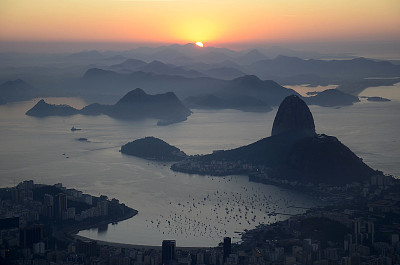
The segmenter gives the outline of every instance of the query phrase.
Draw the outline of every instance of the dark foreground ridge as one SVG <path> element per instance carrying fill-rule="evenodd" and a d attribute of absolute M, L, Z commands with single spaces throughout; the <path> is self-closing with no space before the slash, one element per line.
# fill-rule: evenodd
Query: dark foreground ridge
<path fill-rule="evenodd" d="M 158 125 L 166 125 L 186 120 L 191 114 L 191 111 L 184 106 L 174 93 L 170 92 L 162 94 L 151 95 L 146 94 L 142 89 L 138 88 L 129 92 L 114 105 L 104 105 L 96 103 L 87 106 L 80 110 L 74 108 L 67 105 L 54 105 L 46 103 L 42 98 L 35 106 L 26 112 L 26 115 L 39 117 L 54 116 L 68 116 L 77 114 L 90 115 L 99 115 L 104 114 L 114 118 L 126 120 L 136 120 L 148 118 L 159 119 Z"/>
<path fill-rule="evenodd" d="M 146 138 L 139 139 L 126 144 L 121 147 L 121 153 L 138 157 L 150 160 L 165 161 L 179 161 L 184 159 L 188 156 L 185 153 L 176 147 L 170 145 L 164 141 L 160 139 L 153 137 L 144 137 Z"/>
<path fill-rule="evenodd" d="M 252 180 L 268 183 L 273 182 L 290 182 L 294 185 L 311 183 L 316 184 L 323 183 L 337 185 L 344 185 L 356 182 L 361 183 L 375 175 L 382 175 L 382 172 L 373 170 L 335 137 L 315 133 L 315 127 L 312 115 L 307 105 L 296 94 L 286 98 L 280 105 L 274 121 L 271 137 L 267 137 L 249 145 L 230 150 L 215 152 L 211 154 L 199 156 L 193 156 L 172 165 L 172 170 L 186 173 L 208 175 L 219 175 L 246 174 L 250 175 Z"/>

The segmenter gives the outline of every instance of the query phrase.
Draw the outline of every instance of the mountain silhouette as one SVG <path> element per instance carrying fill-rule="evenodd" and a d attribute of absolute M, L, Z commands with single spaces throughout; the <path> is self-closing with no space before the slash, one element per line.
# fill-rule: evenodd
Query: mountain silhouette
<path fill-rule="evenodd" d="M 138 88 L 129 92 L 114 105 L 104 105 L 96 103 L 87 106 L 79 110 L 76 109 L 67 105 L 54 105 L 46 103 L 42 98 L 35 106 L 26 112 L 26 115 L 39 117 L 52 116 L 66 116 L 78 114 L 89 115 L 99 115 L 104 114 L 114 118 L 126 120 L 136 120 L 149 118 L 158 119 L 159 121 L 159 125 L 166 125 L 186 120 L 189 115 L 191 115 L 191 111 L 184 106 L 176 96 L 175 94 L 171 92 L 163 94 L 152 95 L 146 94 L 142 89 Z"/>
<path fill-rule="evenodd" d="M 108 68 L 121 72 L 132 72 L 141 67 L 145 66 L 147 63 L 141 60 L 133 59 L 127 59 L 127 60 L 119 64 L 112 65 Z"/>
<path fill-rule="evenodd" d="M 382 77 L 391 77 L 400 75 L 400 65 L 393 65 L 392 63 L 385 61 L 376 61 L 364 58 L 357 58 L 349 60 L 320 60 L 310 59 L 306 60 L 295 57 L 284 56 L 280 55 L 273 59 L 269 59 L 261 60 L 245 67 L 246 72 L 254 74 L 263 79 L 275 79 L 275 77 L 289 77 L 314 74 L 332 80 L 344 80 L 348 79 L 353 80 L 377 76 Z"/>
<path fill-rule="evenodd" d="M 100 95 L 106 95 L 107 103 L 119 99 L 120 95 L 127 93 L 131 90 L 133 85 L 136 87 L 146 87 L 146 91 L 153 94 L 165 93 L 170 91 L 175 93 L 178 97 L 183 98 L 190 96 L 211 93 L 213 93 L 223 86 L 227 81 L 205 77 L 191 78 L 174 75 L 164 75 L 140 71 L 124 74 L 109 70 L 104 70 L 95 68 L 87 70 L 83 76 L 74 83 L 73 88 L 75 94 L 89 100 Z"/>
<path fill-rule="evenodd" d="M 0 85 L 0 104 L 5 104 L 9 102 L 22 101 L 34 98 L 36 96 L 39 94 L 37 89 L 31 85 L 20 79 L 16 79 L 18 80 L 7 81 Z"/>
<path fill-rule="evenodd" d="M 271 80 L 260 80 L 257 76 L 251 75 L 247 75 L 232 80 L 228 82 L 226 86 L 217 92 L 216 91 L 216 95 L 223 98 L 238 97 L 246 96 L 251 97 L 263 101 L 267 105 L 277 106 L 285 97 L 294 94 L 298 95 L 294 90 L 286 88 L 281 86 L 277 83 Z"/>
<path fill-rule="evenodd" d="M 201 107 L 201 99 L 206 95 L 213 95 L 225 101 L 241 97 L 254 98 L 270 106 L 277 106 L 286 96 L 297 93 L 291 89 L 284 88 L 274 81 L 261 79 L 255 75 L 245 75 L 229 80 L 217 79 L 224 75 L 237 75 L 241 73 L 238 69 L 217 69 L 213 72 L 217 78 L 203 77 L 188 77 L 183 75 L 196 75 L 201 72 L 192 71 L 158 62 L 153 62 L 145 65 L 142 69 L 153 72 L 138 71 L 127 74 L 123 74 L 108 70 L 104 70 L 96 68 L 87 70 L 82 79 L 72 86 L 73 90 L 77 95 L 92 101 L 90 97 L 102 95 L 108 99 L 116 100 L 117 95 L 129 92 L 133 84 L 138 87 L 146 87 L 150 93 L 163 93 L 171 91 L 182 99 L 190 98 L 190 102 L 197 102 L 197 107 Z M 370 85 L 376 85 L 396 82 L 396 80 L 370 80 L 364 79 L 360 84 L 344 81 L 339 82 L 349 85 L 341 85 L 335 90 L 324 92 L 309 99 L 305 99 L 308 104 L 324 106 L 338 106 L 351 105 L 359 100 L 354 96 L 348 95 L 345 91 L 356 92 Z M 298 68 L 305 68 L 311 63 L 313 71 L 324 72 L 316 69 L 322 68 L 326 65 L 338 64 L 335 68 L 353 61 L 357 63 L 366 61 L 365 60 L 335 61 L 303 60 L 295 57 L 280 56 L 273 60 L 266 60 L 277 62 L 270 65 L 265 71 L 275 71 L 280 68 L 282 73 Z M 292 82 L 299 78 L 305 82 L 309 80 L 317 82 L 326 82 L 325 77 L 320 77 L 315 74 L 304 74 L 311 69 L 310 68 L 292 79 L 288 77 Z M 207 68 L 208 64 L 197 64 L 198 68 Z M 201 70 L 204 75 L 210 74 L 207 70 Z M 202 98 L 193 100 L 197 95 Z M 153 73 L 164 71 L 165 74 Z M 370 60 L 366 60 L 370 64 Z"/>
<path fill-rule="evenodd" d="M 168 65 L 163 63 L 159 61 L 154 61 L 150 63 L 136 69 L 139 71 L 147 72 L 151 73 L 167 75 L 174 75 L 188 77 L 199 77 L 206 76 L 194 70 L 187 70 L 181 67 L 179 67 L 172 65 Z"/>
<path fill-rule="evenodd" d="M 315 135 L 315 126 L 313 117 L 306 103 L 297 96 L 296 95 L 292 95 L 285 98 L 280 105 L 274 120 L 271 135 L 272 136 L 283 134 L 288 134 L 299 133 L 307 135 Z"/>
<path fill-rule="evenodd" d="M 211 154 L 191 157 L 172 165 L 171 169 L 177 171 L 196 174 L 219 175 L 244 174 L 256 174 L 258 181 L 264 181 L 268 182 L 268 178 L 305 183 L 312 183 L 316 184 L 323 183 L 338 185 L 343 185 L 355 182 L 362 182 L 368 180 L 371 176 L 379 173 L 368 166 L 347 147 L 334 137 L 315 133 L 315 127 L 312 115 L 308 107 L 302 99 L 294 94 L 283 100 L 275 118 L 271 137 L 267 137 L 249 145 L 230 150 L 215 152 Z"/>
<path fill-rule="evenodd" d="M 257 76 L 251 75 L 247 75 L 228 81 L 222 88 L 212 95 L 205 95 L 189 97 L 185 100 L 185 103 L 192 108 L 226 108 L 237 109 L 247 111 L 268 111 L 272 110 L 271 106 L 276 106 L 287 96 L 293 94 L 297 94 L 295 91 L 281 86 L 272 80 L 260 80 Z M 211 104 L 207 101 L 212 98 L 215 104 L 209 105 Z"/>
<path fill-rule="evenodd" d="M 211 68 L 204 71 L 205 74 L 210 77 L 222 79 L 227 80 L 235 79 L 236 78 L 246 75 L 245 73 L 235 68 L 229 67 L 218 67 L 216 68 Z"/>
<path fill-rule="evenodd" d="M 256 49 L 253 49 L 236 58 L 235 57 L 235 61 L 239 63 L 239 64 L 246 65 L 257 62 L 262 60 L 267 59 L 266 55 Z"/>
<path fill-rule="evenodd" d="M 46 103 L 42 98 L 36 105 L 26 112 L 26 115 L 31 116 L 39 117 L 56 116 L 69 116 L 74 115 L 79 113 L 79 110 L 76 109 L 68 105 L 58 105 L 50 104 Z"/>

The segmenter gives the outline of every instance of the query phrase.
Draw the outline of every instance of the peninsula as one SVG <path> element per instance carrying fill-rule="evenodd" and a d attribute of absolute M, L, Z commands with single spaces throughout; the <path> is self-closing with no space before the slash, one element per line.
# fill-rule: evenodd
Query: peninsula
<path fill-rule="evenodd" d="M 0 188 L 0 199 L 3 203 L 0 206 L 1 213 L 7 212 L 9 216 L 13 217 L 0 218 L 2 228 L 15 229 L 16 242 L 20 242 L 20 247 L 27 248 L 32 246 L 41 242 L 47 242 L 47 248 L 49 248 L 72 241 L 71 235 L 85 229 L 100 227 L 107 227 L 107 225 L 128 219 L 136 215 L 138 211 L 127 206 L 114 198 L 110 200 L 107 196 L 101 195 L 99 197 L 86 194 L 78 190 L 64 187 L 61 183 L 53 185 L 36 184 L 32 179 L 19 183 L 16 187 Z M 15 235 L 10 232 L 9 237 Z M 30 237 L 24 239 L 23 236 Z M 37 236 L 28 236 L 33 234 Z"/>
<path fill-rule="evenodd" d="M 295 94 L 285 98 L 280 105 L 274 121 L 271 137 L 267 137 L 249 145 L 230 150 L 221 151 L 206 155 L 192 156 L 171 166 L 172 170 L 191 174 L 214 175 L 219 176 L 237 174 L 248 174 L 254 180 L 267 183 L 289 182 L 294 185 L 321 184 L 321 183 L 340 186 L 356 182 L 361 183 L 376 175 L 383 175 L 380 171 L 373 170 L 335 137 L 316 133 L 313 116 L 305 102 Z"/>

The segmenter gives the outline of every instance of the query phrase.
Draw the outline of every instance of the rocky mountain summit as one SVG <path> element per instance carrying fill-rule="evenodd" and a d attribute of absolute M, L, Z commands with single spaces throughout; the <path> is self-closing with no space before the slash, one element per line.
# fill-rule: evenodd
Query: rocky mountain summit
<path fill-rule="evenodd" d="M 277 113 L 275 117 L 271 134 L 273 136 L 281 134 L 289 133 L 302 132 L 306 134 L 311 136 L 316 134 L 315 130 L 315 126 L 313 117 L 306 103 L 302 100 L 296 95 L 292 95 L 287 97 L 286 97 L 280 105 Z"/>
<path fill-rule="evenodd" d="M 310 183 L 317 184 L 345 185 L 355 182 L 362 183 L 374 175 L 382 174 L 381 172 L 373 170 L 335 137 L 322 134 L 316 134 L 313 116 L 305 102 L 299 97 L 294 94 L 285 98 L 280 105 L 274 121 L 271 137 L 267 137 L 249 145 L 230 150 L 225 150 L 206 155 L 193 156 L 172 165 L 171 169 L 176 171 L 194 174 L 215 175 L 219 176 L 237 174 L 257 175 L 258 181 L 287 181 L 306 184 Z"/>

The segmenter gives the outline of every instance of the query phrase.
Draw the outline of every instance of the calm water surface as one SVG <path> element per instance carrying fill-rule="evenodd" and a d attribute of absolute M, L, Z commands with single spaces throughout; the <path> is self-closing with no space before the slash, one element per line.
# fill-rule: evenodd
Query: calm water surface
<path fill-rule="evenodd" d="M 194 110 L 194 114 L 185 122 L 164 127 L 158 127 L 155 120 L 128 122 L 119 121 L 105 116 L 92 117 L 79 115 L 64 117 L 35 118 L 24 115 L 38 100 L 0 106 L 0 137 L 2 147 L 0 151 L 0 183 L 2 187 L 14 185 L 25 179 L 33 179 L 39 183 L 53 184 L 58 182 L 94 195 L 102 194 L 116 198 L 139 211 L 138 215 L 131 219 L 108 227 L 107 231 L 88 230 L 80 232 L 80 235 L 108 241 L 137 244 L 159 245 L 163 239 L 176 239 L 179 246 L 212 246 L 221 241 L 223 236 L 231 236 L 238 239 L 237 231 L 253 228 L 260 223 L 267 223 L 287 218 L 287 214 L 301 213 L 305 208 L 314 206 L 317 202 L 301 194 L 271 186 L 250 183 L 245 176 L 233 176 L 221 178 L 175 173 L 169 170 L 170 164 L 151 162 L 119 153 L 120 146 L 135 139 L 147 136 L 158 137 L 190 154 L 206 154 L 218 149 L 230 149 L 250 143 L 270 135 L 273 119 L 277 110 L 266 113 L 246 113 L 232 110 L 214 111 Z M 361 94 L 367 96 L 382 96 L 393 100 L 389 102 L 362 102 L 349 107 L 331 108 L 311 107 L 318 132 L 336 136 L 372 167 L 396 176 L 400 176 L 400 143 L 398 138 L 400 110 L 400 84 L 394 86 L 367 89 Z M 49 98 L 48 102 L 69 104 L 81 108 L 86 103 L 79 99 Z M 81 131 L 70 132 L 71 126 L 80 127 Z M 86 137 L 90 142 L 78 142 L 79 137 Z"/>

